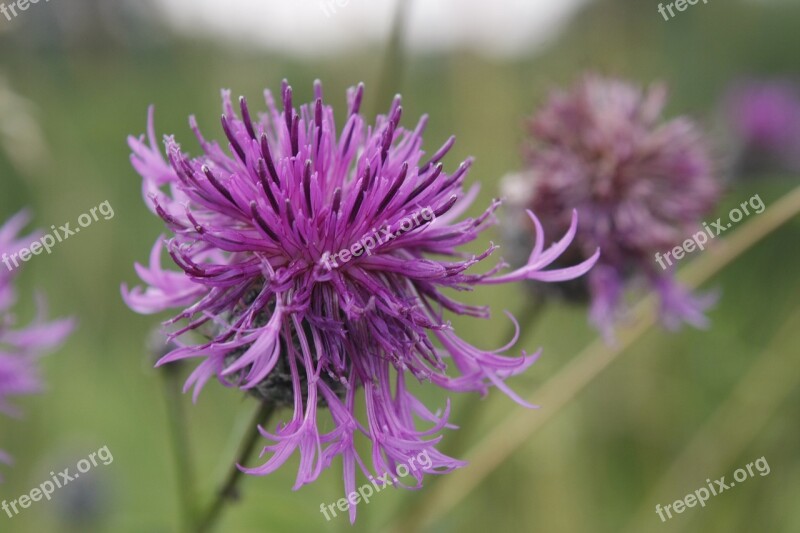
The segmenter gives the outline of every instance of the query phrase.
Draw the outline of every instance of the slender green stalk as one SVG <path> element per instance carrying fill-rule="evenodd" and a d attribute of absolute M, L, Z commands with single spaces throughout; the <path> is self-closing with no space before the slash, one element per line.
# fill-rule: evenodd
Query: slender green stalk
<path fill-rule="evenodd" d="M 609 346 L 599 337 L 527 400 L 548 407 L 535 413 L 519 411 L 500 422 L 467 455 L 469 467 L 450 475 L 434 486 L 422 501 L 422 507 L 412 516 L 416 526 L 420 529 L 430 526 L 452 509 L 468 495 L 490 474 L 520 447 L 529 441 L 530 437 L 575 397 L 604 370 L 657 323 L 656 301 L 653 295 L 648 295 L 634 309 L 630 316 L 636 317 L 635 322 L 618 330 L 616 345 Z M 755 218 L 739 228 L 731 236 L 720 241 L 682 271 L 680 276 L 690 288 L 701 285 L 766 236 L 800 213 L 800 187 L 797 187 Z"/>
<path fill-rule="evenodd" d="M 225 508 L 228 503 L 236 500 L 238 496 L 237 486 L 243 475 L 239 467 L 248 463 L 257 447 L 260 436 L 258 425 L 263 426 L 267 424 L 276 410 L 274 403 L 264 401 L 259 407 L 252 422 L 248 426 L 237 456 L 226 478 L 216 496 L 212 504 L 204 514 L 199 524 L 197 531 L 201 533 L 212 531 L 221 517 Z"/>
<path fill-rule="evenodd" d="M 163 388 L 166 405 L 170 438 L 177 479 L 177 489 L 181 512 L 181 521 L 180 530 L 186 532 L 193 531 L 195 492 L 195 482 L 190 451 L 187 418 L 183 403 L 181 365 L 170 365 L 161 371 L 163 378 Z"/>
<path fill-rule="evenodd" d="M 388 104 L 399 90 L 405 71 L 405 57 L 404 38 L 408 15 L 411 8 L 412 0 L 397 0 L 392 30 L 383 61 L 378 89 L 375 93 L 377 97 L 375 104 L 376 115 L 384 111 Z"/>

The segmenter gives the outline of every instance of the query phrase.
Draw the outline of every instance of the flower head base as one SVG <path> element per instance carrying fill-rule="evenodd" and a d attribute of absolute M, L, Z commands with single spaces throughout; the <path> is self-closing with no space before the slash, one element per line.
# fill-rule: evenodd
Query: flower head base
<path fill-rule="evenodd" d="M 344 459 L 346 493 L 354 491 L 356 467 L 369 476 L 394 475 L 397 465 L 426 450 L 431 459 L 430 473 L 444 473 L 464 464 L 434 450 L 450 411 L 431 413 L 406 387 L 407 376 L 454 391 L 486 391 L 493 384 L 515 397 L 503 380 L 527 369 L 537 356 L 509 357 L 475 348 L 457 337 L 443 315 L 445 311 L 486 318 L 488 309 L 465 305 L 443 294 L 442 289 L 468 290 L 477 285 L 524 280 L 558 281 L 583 275 L 593 265 L 596 255 L 576 267 L 543 271 L 569 243 L 572 235 L 545 252 L 540 241 L 524 268 L 501 275 L 502 263 L 482 274 L 467 273 L 496 250 L 493 245 L 479 255 L 459 253 L 457 248 L 472 241 L 492 222 L 497 200 L 480 217 L 458 220 L 478 193 L 475 187 L 465 194 L 461 188 L 472 161 L 468 159 L 449 175 L 441 162 L 455 142 L 452 138 L 428 158 L 421 149 L 426 116 L 411 131 L 401 127 L 402 103 L 397 96 L 388 113 L 369 126 L 360 112 L 363 87 L 348 91 L 348 113 L 340 134 L 336 128 L 333 109 L 323 103 L 321 85 L 316 84 L 314 102 L 295 109 L 292 89 L 284 82 L 281 91 L 282 111 L 266 90 L 267 112 L 254 121 L 244 98 L 235 110 L 228 91 L 223 91 L 222 128 L 228 140 L 227 151 L 202 136 L 193 118 L 189 120 L 204 154 L 190 159 L 171 136 L 165 138 L 167 160 L 159 153 L 150 112 L 148 140 L 131 138 L 132 163 L 143 178 L 143 192 L 152 208 L 175 235 L 163 245 L 160 238 L 152 250 L 149 268 L 136 266 L 147 288 L 122 289 L 129 307 L 143 314 L 185 307 L 171 322 L 190 321 L 171 336 L 182 345 L 161 360 L 160 365 L 198 356 L 202 361 L 185 384 L 197 393 L 211 377 L 294 409 L 292 419 L 272 432 L 262 428 L 271 456 L 263 466 L 246 471 L 254 475 L 273 472 L 298 450 L 301 458 L 295 489 L 312 481 L 339 455 Z M 353 441 L 360 432 L 373 443 L 371 469 L 356 451 Z M 334 429 L 326 433 L 318 430 L 318 406 L 328 406 Z M 203 328 L 212 340 L 198 345 L 185 342 L 180 335 Z M 159 264 L 164 246 L 182 272 L 164 271 Z M 356 392 L 363 387 L 367 421 L 355 417 Z M 385 236 L 359 252 L 366 235 Z M 447 374 L 447 357 L 460 375 Z M 416 487 L 421 484 L 423 472 L 414 472 Z M 431 426 L 418 431 L 418 421 Z M 433 216 L 414 216 L 424 210 Z"/>
<path fill-rule="evenodd" d="M 522 199 L 521 207 L 531 208 L 540 216 L 548 231 L 562 231 L 568 226 L 571 209 L 576 208 L 583 222 L 576 236 L 576 246 L 563 257 L 571 262 L 587 257 L 599 246 L 603 255 L 581 290 L 567 284 L 571 295 L 591 297 L 591 320 L 610 337 L 615 316 L 621 307 L 624 284 L 633 278 L 644 280 L 661 294 L 665 321 L 672 326 L 683 320 L 701 327 L 705 322 L 702 310 L 712 302 L 703 298 L 697 299 L 675 286 L 671 273 L 663 271 L 654 260 L 654 253 L 668 250 L 684 240 L 714 206 L 720 192 L 712 176 L 712 165 L 703 137 L 692 122 L 684 117 L 664 122 L 660 119 L 667 91 L 659 85 L 644 91 L 623 81 L 587 76 L 572 90 L 555 93 L 530 123 L 531 142 L 527 150 L 528 167 L 525 173 L 506 180 L 506 189 L 528 191 L 513 197 Z"/>
<path fill-rule="evenodd" d="M 39 307 L 39 315 L 33 323 L 23 328 L 18 327 L 11 309 L 16 301 L 16 296 L 12 283 L 16 270 L 12 271 L 0 264 L 0 413 L 11 416 L 19 416 L 19 411 L 10 403 L 13 397 L 38 393 L 43 389 L 38 370 L 38 358 L 46 352 L 55 348 L 66 338 L 73 326 L 72 321 L 64 320 L 49 323 L 44 321 L 45 309 L 41 301 Z M 6 256 L 18 251 L 22 247 L 33 238 L 22 239 L 17 236 L 29 219 L 28 214 L 23 212 L 10 219 L 6 224 L 0 227 L 0 256 Z M 0 450 L 0 462 L 10 463 L 11 458 Z"/>

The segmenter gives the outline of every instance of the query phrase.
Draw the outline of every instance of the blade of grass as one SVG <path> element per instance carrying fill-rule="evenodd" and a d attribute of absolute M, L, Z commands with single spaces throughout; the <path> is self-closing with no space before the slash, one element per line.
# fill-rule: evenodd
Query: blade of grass
<path fill-rule="evenodd" d="M 377 97 L 375 101 L 375 114 L 383 113 L 399 90 L 405 71 L 405 60 L 406 54 L 404 44 L 404 38 L 408 15 L 411 9 L 412 0 L 397 0 L 391 33 L 383 60 L 378 89 L 376 93 Z"/>
<path fill-rule="evenodd" d="M 167 411 L 170 440 L 175 464 L 177 488 L 181 511 L 181 520 L 180 531 L 187 532 L 193 531 L 195 514 L 195 481 L 189 443 L 188 418 L 184 409 L 182 389 L 181 365 L 168 366 L 161 370 L 163 385 L 163 390 Z"/>
<path fill-rule="evenodd" d="M 643 500 L 640 508 L 624 531 L 634 533 L 646 530 L 660 520 L 653 522 L 654 504 L 671 502 L 703 484 L 704 479 L 724 474 L 746 447 L 768 423 L 769 418 L 795 389 L 800 378 L 800 352 L 792 348 L 788 340 L 800 329 L 800 308 L 795 310 L 778 331 L 769 345 L 740 380 L 729 396 L 700 428 L 654 487 Z M 684 527 L 689 516 L 683 515 Z"/>

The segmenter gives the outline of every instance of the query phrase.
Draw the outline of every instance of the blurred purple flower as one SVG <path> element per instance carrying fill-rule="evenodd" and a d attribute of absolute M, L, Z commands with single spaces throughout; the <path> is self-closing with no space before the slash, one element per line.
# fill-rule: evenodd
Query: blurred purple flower
<path fill-rule="evenodd" d="M 443 312 L 486 318 L 489 310 L 460 303 L 442 294 L 441 289 L 468 290 L 478 285 L 533 280 L 552 282 L 576 278 L 592 268 L 597 253 L 575 267 L 544 271 L 568 246 L 575 232 L 576 218 L 564 239 L 545 252 L 539 222 L 530 214 L 541 239 L 523 268 L 502 275 L 503 262 L 483 274 L 466 273 L 497 249 L 493 244 L 478 256 L 456 251 L 493 223 L 497 200 L 480 216 L 457 221 L 478 194 L 477 186 L 465 194 L 461 188 L 472 161 L 467 159 L 453 174 L 445 173 L 441 161 L 453 145 L 453 137 L 423 162 L 422 142 L 427 116 L 412 131 L 401 128 L 401 98 L 371 127 L 360 113 L 364 87 L 349 89 L 346 121 L 338 136 L 332 107 L 323 104 L 321 85 L 316 84 L 313 103 L 294 108 L 292 89 L 284 82 L 282 89 L 283 111 L 278 109 L 270 92 L 265 92 L 267 111 L 254 122 L 243 97 L 239 102 L 241 118 L 236 113 L 228 91 L 223 91 L 222 127 L 228 139 L 229 154 L 202 136 L 193 117 L 189 122 L 204 152 L 197 159 L 186 156 L 172 137 L 165 137 L 167 161 L 158 150 L 151 107 L 147 138 L 130 138 L 133 165 L 143 178 L 143 194 L 175 236 L 164 243 L 159 239 L 152 251 L 149 267 L 135 267 L 147 288 L 122 289 L 124 300 L 140 314 L 185 307 L 168 325 L 186 319 L 191 322 L 170 336 L 181 346 L 162 358 L 159 365 L 196 357 L 203 360 L 185 384 L 198 392 L 211 377 L 248 391 L 260 398 L 295 409 L 291 421 L 261 434 L 270 442 L 262 454 L 273 453 L 263 466 L 245 471 L 261 476 L 275 471 L 297 450 L 301 457 L 295 488 L 315 480 L 336 456 L 343 456 L 346 493 L 354 491 L 356 467 L 369 477 L 370 470 L 354 447 L 358 432 L 371 439 L 373 475 L 395 474 L 395 468 L 426 450 L 432 461 L 431 473 L 446 473 L 464 464 L 435 450 L 450 411 L 431 413 L 406 387 L 407 376 L 458 392 L 486 392 L 492 384 L 524 404 L 503 382 L 530 367 L 538 354 L 513 358 L 481 350 L 458 338 Z M 378 233 L 382 239 L 369 249 L 328 269 L 333 254 Z M 201 344 L 185 343 L 180 335 L 203 328 L 211 340 Z M 328 406 L 332 423 L 329 433 L 318 429 L 318 406 Z M 356 391 L 364 388 L 366 424 L 356 417 Z M 164 246 L 182 272 L 164 271 L 160 264 Z M 450 358 L 460 376 L 449 376 L 444 358 Z M 431 426 L 418 431 L 415 416 Z M 416 488 L 421 486 L 423 471 L 415 471 Z M 426 209 L 430 216 L 415 216 Z"/>
<path fill-rule="evenodd" d="M 69 320 L 45 322 L 45 307 L 40 300 L 38 315 L 34 322 L 24 327 L 19 327 L 11 310 L 17 298 L 12 283 L 16 270 L 11 271 L 0 263 L 0 413 L 12 416 L 19 416 L 19 412 L 10 402 L 11 397 L 41 393 L 42 385 L 38 370 L 38 360 L 40 356 L 61 344 L 73 328 L 73 322 Z M 12 254 L 31 242 L 35 237 L 19 238 L 18 234 L 29 220 L 28 213 L 22 212 L 12 218 L 0 228 L 0 256 Z M 0 450 L 0 462 L 11 463 L 11 458 Z"/>
<path fill-rule="evenodd" d="M 790 82 L 782 81 L 751 81 L 735 84 L 725 99 L 727 116 L 743 158 L 749 159 L 748 163 L 753 163 L 753 159 L 767 159 L 790 170 L 800 170 L 800 88 Z"/>
<path fill-rule="evenodd" d="M 569 298 L 591 299 L 590 319 L 610 340 L 615 322 L 623 309 L 623 291 L 629 281 L 643 281 L 660 294 L 662 316 L 667 326 L 675 327 L 684 321 L 699 327 L 707 324 L 703 311 L 714 302 L 709 296 L 695 297 L 677 285 L 671 272 L 662 270 L 654 261 L 654 253 L 667 251 L 684 240 L 701 223 L 701 217 L 713 209 L 719 194 L 705 140 L 694 124 L 684 117 L 664 122 L 661 117 L 666 97 L 666 89 L 659 85 L 643 90 L 623 81 L 588 75 L 570 90 L 556 92 L 530 122 L 531 143 L 526 147 L 527 170 L 504 180 L 504 192 L 519 209 L 530 208 L 540 216 L 548 233 L 562 231 L 569 226 L 572 209 L 577 209 L 583 223 L 578 231 L 574 246 L 563 256 L 566 261 L 580 261 L 600 247 L 602 255 L 587 279 L 553 287 Z"/>

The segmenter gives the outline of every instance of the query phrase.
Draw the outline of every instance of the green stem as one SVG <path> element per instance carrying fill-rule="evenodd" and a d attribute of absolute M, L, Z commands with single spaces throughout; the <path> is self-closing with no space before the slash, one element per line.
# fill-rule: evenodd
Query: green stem
<path fill-rule="evenodd" d="M 178 496 L 181 510 L 181 531 L 189 532 L 193 529 L 194 512 L 195 480 L 192 467 L 186 414 L 183 404 L 182 383 L 180 365 L 172 365 L 163 370 L 163 388 L 167 410 L 167 414 L 170 438 L 176 471 Z"/>
<path fill-rule="evenodd" d="M 396 9 L 391 34 L 382 64 L 382 69 L 376 94 L 377 98 L 375 104 L 376 115 L 382 112 L 397 92 L 403 78 L 405 65 L 404 58 L 404 48 L 403 44 L 406 24 L 412 0 L 397 0 Z"/>
<path fill-rule="evenodd" d="M 249 424 L 236 459 L 216 496 L 214 501 L 205 514 L 198 527 L 197 531 L 201 533 L 211 531 L 220 519 L 227 504 L 238 499 L 237 486 L 243 475 L 239 465 L 245 465 L 250 461 L 260 437 L 259 427 L 267 424 L 276 410 L 275 404 L 265 401 L 260 406 L 251 424 Z"/>

